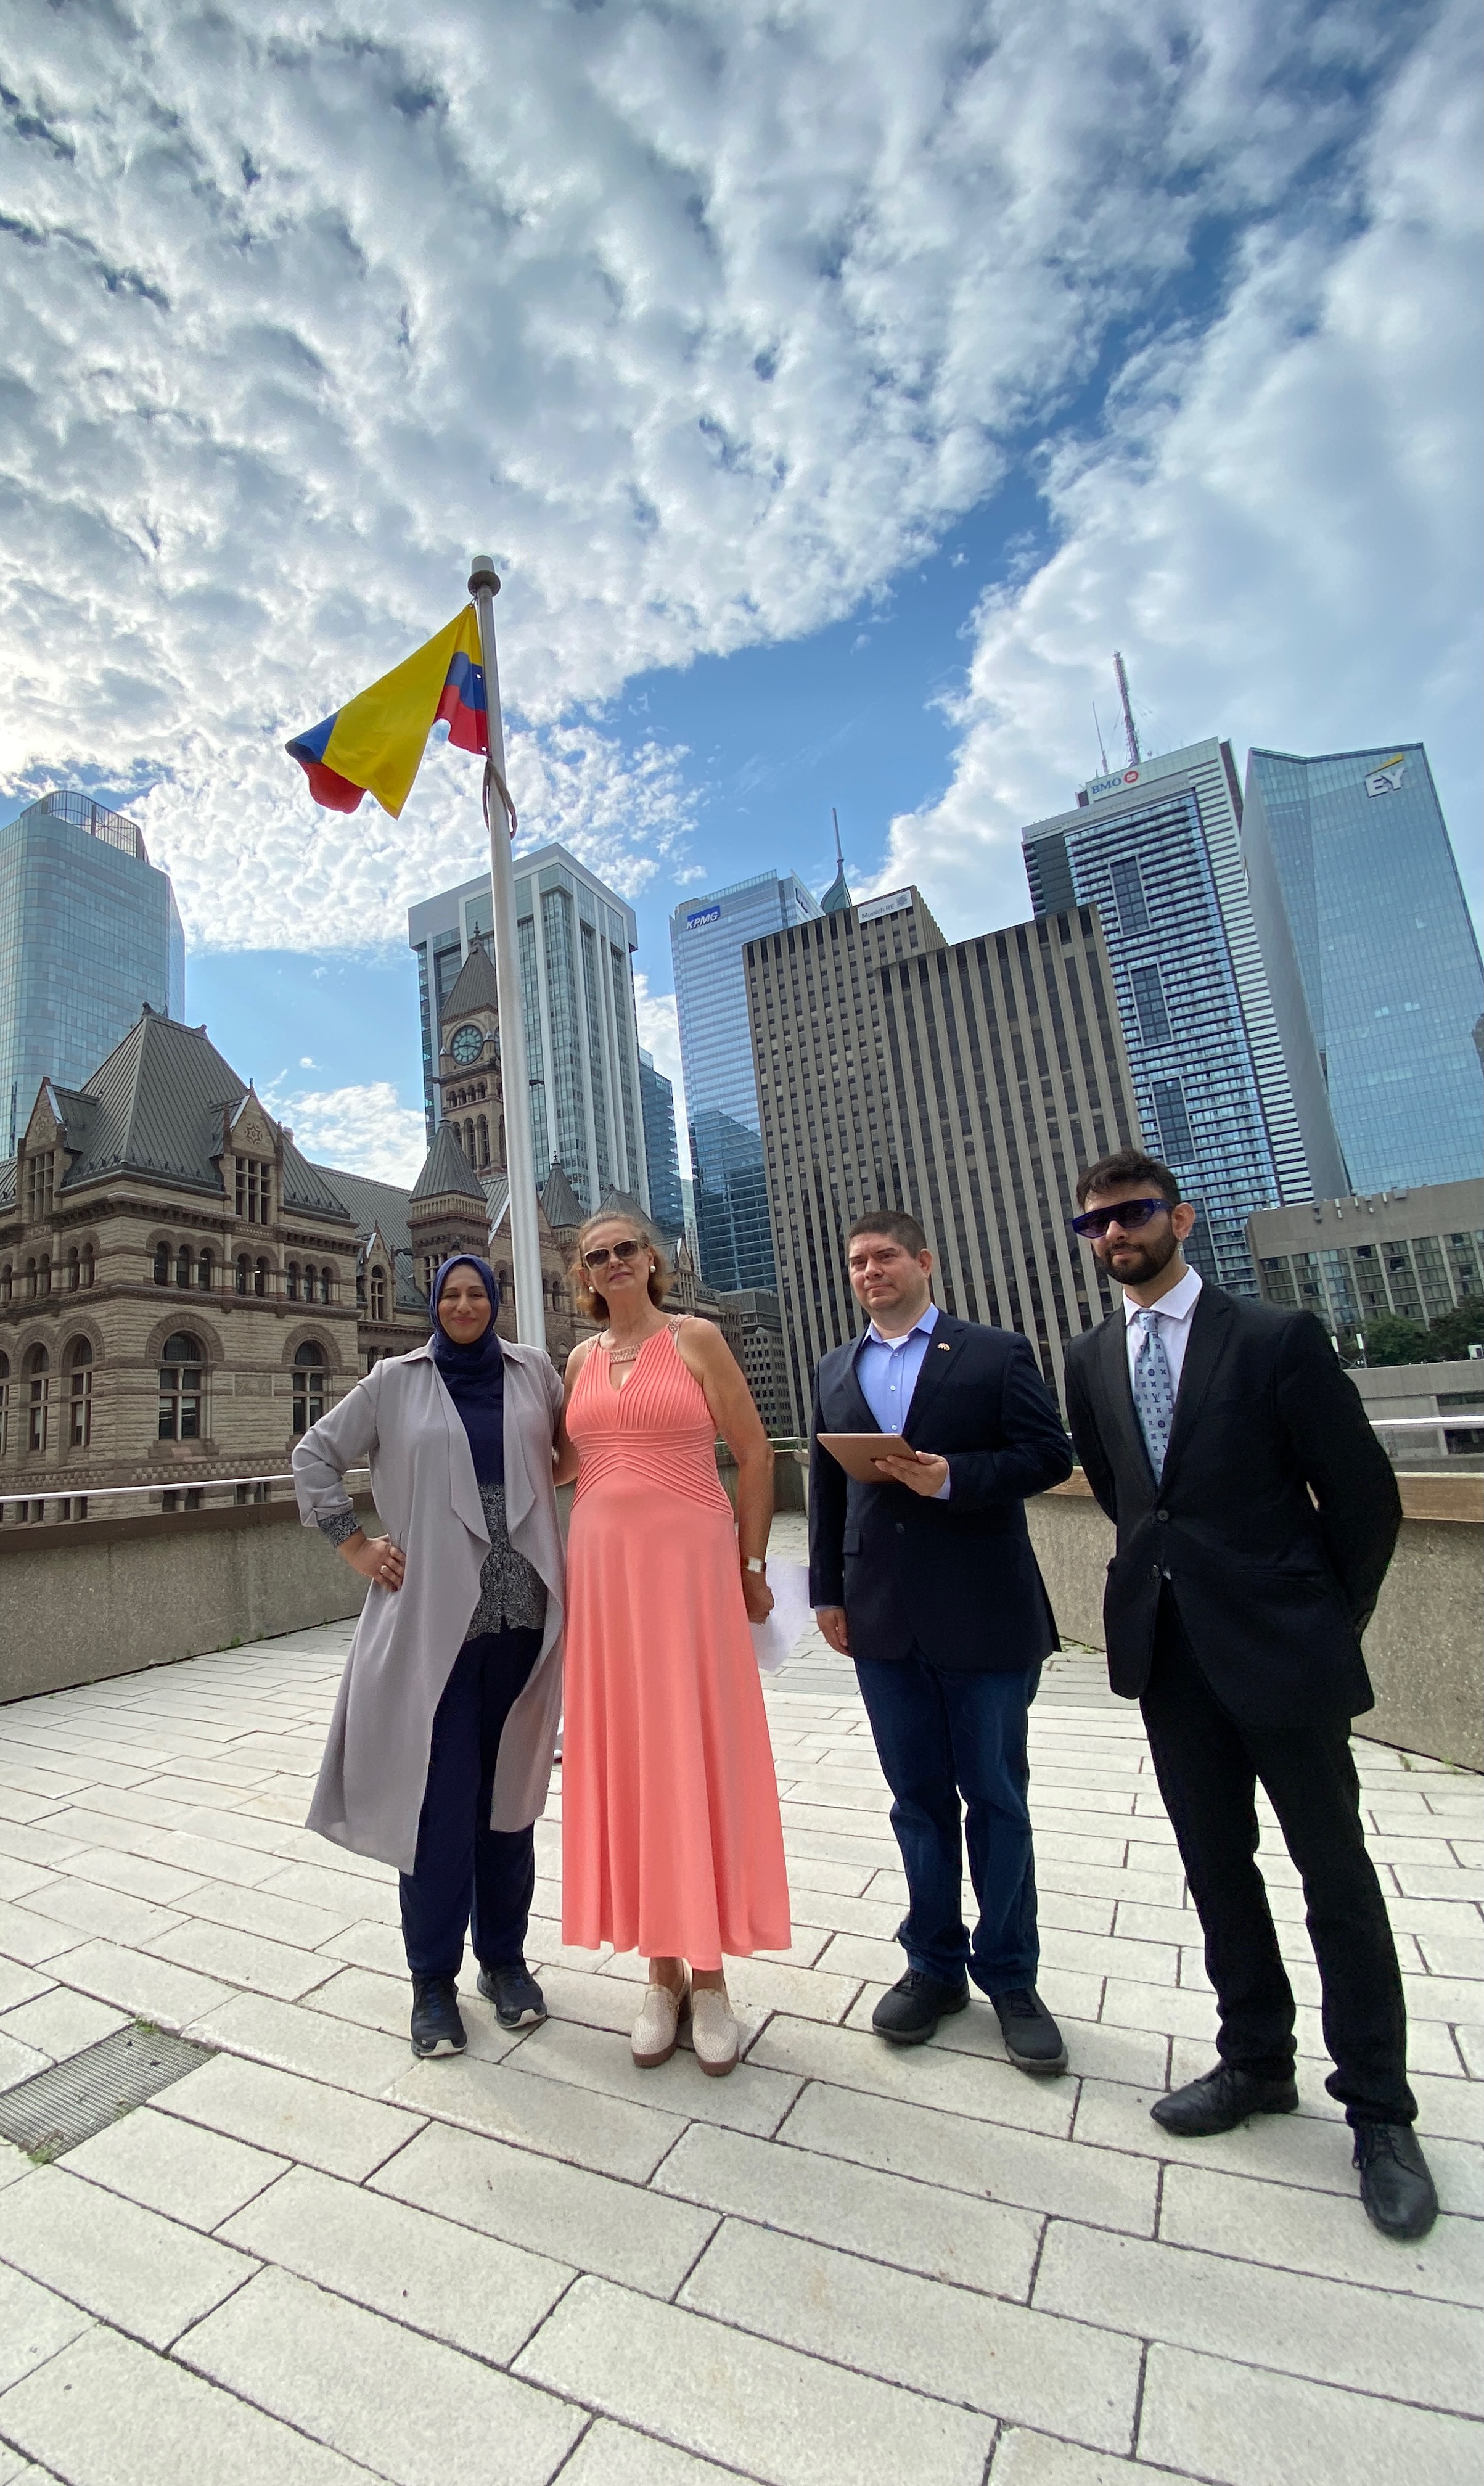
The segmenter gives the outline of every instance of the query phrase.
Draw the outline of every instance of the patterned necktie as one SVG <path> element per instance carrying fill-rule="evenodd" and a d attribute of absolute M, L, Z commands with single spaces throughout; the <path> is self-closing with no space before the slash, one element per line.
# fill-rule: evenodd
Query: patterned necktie
<path fill-rule="evenodd" d="M 1142 1331 L 1134 1371 L 1133 1391 L 1135 1405 L 1155 1481 L 1161 1481 L 1172 1424 L 1174 1406 L 1174 1387 L 1160 1330 L 1161 1314 L 1145 1308 L 1135 1315 Z"/>

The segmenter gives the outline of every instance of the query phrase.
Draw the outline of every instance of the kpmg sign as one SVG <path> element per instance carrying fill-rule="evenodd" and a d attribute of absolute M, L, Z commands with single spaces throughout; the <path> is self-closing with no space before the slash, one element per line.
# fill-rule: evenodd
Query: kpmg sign
<path fill-rule="evenodd" d="M 686 914 L 686 928 L 689 930 L 720 921 L 722 912 L 720 904 L 716 904 Z"/>
<path fill-rule="evenodd" d="M 859 922 L 867 922 L 911 909 L 912 892 L 910 888 L 871 898 L 857 906 L 856 912 Z"/>

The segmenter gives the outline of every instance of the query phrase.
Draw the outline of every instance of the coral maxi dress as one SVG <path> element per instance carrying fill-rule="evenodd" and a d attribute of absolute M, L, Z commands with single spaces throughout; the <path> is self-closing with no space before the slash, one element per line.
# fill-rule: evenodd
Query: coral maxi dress
<path fill-rule="evenodd" d="M 573 1391 L 566 1422 L 580 1459 L 568 1546 L 563 1827 L 564 1941 L 574 1946 L 682 1958 L 698 1969 L 720 1968 L 723 1955 L 787 1947 L 792 1937 L 776 1779 L 758 1674 L 742 1594 L 732 1511 L 716 1471 L 713 1417 L 668 1330 L 649 1336 L 619 1390 L 602 1345 L 590 1349 Z"/>

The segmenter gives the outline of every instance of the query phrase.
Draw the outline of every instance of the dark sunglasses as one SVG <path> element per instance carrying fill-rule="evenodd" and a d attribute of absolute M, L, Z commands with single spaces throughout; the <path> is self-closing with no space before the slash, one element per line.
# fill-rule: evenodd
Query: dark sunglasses
<path fill-rule="evenodd" d="M 1168 1212 L 1171 1203 L 1163 1198 L 1143 1198 L 1121 1202 L 1074 1216 L 1068 1222 L 1077 1234 L 1090 1240 L 1104 1238 L 1114 1222 L 1125 1231 L 1137 1230 L 1162 1212 Z"/>
<path fill-rule="evenodd" d="M 632 1261 L 645 1247 L 637 1239 L 624 1239 L 610 1250 L 607 1246 L 584 1254 L 584 1264 L 589 1270 L 597 1271 L 607 1265 L 611 1259 L 624 1263 Z"/>

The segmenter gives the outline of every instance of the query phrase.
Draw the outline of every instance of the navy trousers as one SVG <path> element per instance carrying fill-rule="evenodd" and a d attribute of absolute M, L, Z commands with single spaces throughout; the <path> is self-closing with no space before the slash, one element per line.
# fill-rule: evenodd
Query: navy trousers
<path fill-rule="evenodd" d="M 543 1635 L 536 1629 L 515 1629 L 475 1637 L 461 1646 L 435 1714 L 413 1873 L 399 1875 L 401 1921 L 409 1970 L 414 1976 L 457 1976 L 472 1919 L 474 1954 L 483 1968 L 521 1965 L 535 1880 L 534 1828 L 502 1834 L 488 1827 L 499 1740 L 509 1710 L 532 1672 Z"/>
<path fill-rule="evenodd" d="M 957 1986 L 966 1971 L 989 1997 L 1035 1984 L 1039 1956 L 1027 1748 L 1028 1712 L 1041 1671 L 970 1672 L 932 1666 L 915 1649 L 905 1661 L 856 1660 L 856 1670 L 883 1772 L 893 1796 L 891 1817 L 908 1883 L 909 1910 L 897 1933 L 911 1967 Z M 972 1939 L 962 1918 L 963 1842 L 979 1916 Z"/>

